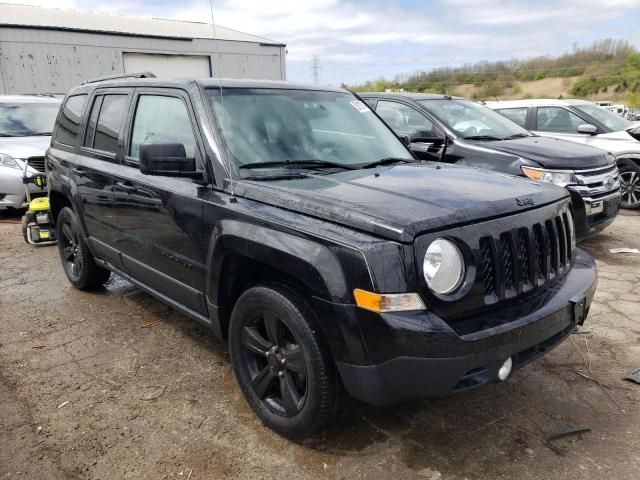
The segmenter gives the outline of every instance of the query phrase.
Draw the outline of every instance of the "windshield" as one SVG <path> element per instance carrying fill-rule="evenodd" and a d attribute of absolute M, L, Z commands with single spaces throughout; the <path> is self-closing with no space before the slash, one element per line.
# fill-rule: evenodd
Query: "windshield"
<path fill-rule="evenodd" d="M 277 165 L 278 161 L 292 163 L 313 160 L 337 166 L 357 166 L 390 158 L 414 160 L 403 144 L 370 110 L 364 103 L 348 93 L 305 90 L 277 89 L 223 88 L 206 90 L 230 155 L 241 166 L 256 168 L 285 168 L 289 165 Z"/>
<path fill-rule="evenodd" d="M 430 99 L 419 101 L 426 109 L 453 131 L 464 138 L 491 139 L 499 140 L 531 135 L 527 130 L 489 108 L 469 100 L 445 99 Z"/>
<path fill-rule="evenodd" d="M 19 136 L 42 135 L 51 135 L 52 131 L 59 108 L 59 104 L 55 103 L 0 103 L 0 136 Z"/>
<path fill-rule="evenodd" d="M 580 105 L 573 105 L 576 109 L 593 118 L 598 122 L 602 124 L 609 129 L 613 131 L 620 131 L 625 130 L 633 124 L 619 115 L 595 104 L 582 104 Z"/>

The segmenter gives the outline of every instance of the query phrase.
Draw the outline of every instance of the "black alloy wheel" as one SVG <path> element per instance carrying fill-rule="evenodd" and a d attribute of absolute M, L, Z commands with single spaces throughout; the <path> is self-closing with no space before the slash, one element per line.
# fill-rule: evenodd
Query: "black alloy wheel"
<path fill-rule="evenodd" d="M 64 206 L 58 215 L 56 223 L 56 234 L 61 262 L 67 278 L 73 286 L 81 290 L 91 290 L 104 284 L 110 277 L 110 271 L 97 265 L 92 254 L 85 241 L 76 216 L 72 209 Z"/>
<path fill-rule="evenodd" d="M 79 246 L 79 241 L 78 234 L 73 228 L 70 219 L 65 218 L 59 228 L 62 234 L 59 240 L 60 244 L 60 254 L 64 270 L 71 281 L 78 281 L 81 275 L 83 262 L 82 251 Z"/>
<path fill-rule="evenodd" d="M 332 419 L 338 407 L 342 387 L 326 341 L 314 313 L 302 297 L 288 288 L 278 284 L 252 287 L 244 292 L 236 302 L 231 317 L 229 329 L 229 346 L 233 367 L 239 384 L 249 404 L 264 424 L 283 436 L 293 439 L 302 439 L 325 427 Z"/>
<path fill-rule="evenodd" d="M 299 413 L 303 406 L 307 393 L 307 368 L 299 342 L 295 337 L 284 321 L 271 311 L 263 310 L 258 312 L 256 317 L 243 327 L 241 335 L 241 343 L 244 349 L 242 361 L 247 365 L 251 378 L 251 385 L 257 397 L 276 413 L 285 416 L 292 417 Z"/>
<path fill-rule="evenodd" d="M 620 168 L 621 203 L 621 208 L 632 209 L 636 209 L 640 208 L 640 168 L 626 165 Z"/>

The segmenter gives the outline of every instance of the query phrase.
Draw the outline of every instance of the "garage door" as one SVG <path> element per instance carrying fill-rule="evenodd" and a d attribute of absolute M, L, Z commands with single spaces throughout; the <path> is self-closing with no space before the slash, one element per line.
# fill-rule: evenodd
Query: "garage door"
<path fill-rule="evenodd" d="M 125 73 L 134 73 L 148 71 L 154 74 L 158 77 L 193 77 L 197 78 L 210 77 L 210 60 L 208 56 L 169 55 L 131 53 L 123 52 L 123 56 Z"/>

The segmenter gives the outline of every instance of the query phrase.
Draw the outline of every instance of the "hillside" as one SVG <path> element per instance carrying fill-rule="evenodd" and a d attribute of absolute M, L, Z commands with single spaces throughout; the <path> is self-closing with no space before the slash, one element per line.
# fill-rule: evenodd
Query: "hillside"
<path fill-rule="evenodd" d="M 477 99 L 560 98 L 570 97 L 625 102 L 640 107 L 640 53 L 628 41 L 606 39 L 595 42 L 590 47 L 580 48 L 574 45 L 572 51 L 556 57 L 545 56 L 526 59 L 512 59 L 507 61 L 493 62 L 484 61 L 458 67 L 446 67 L 428 71 L 418 71 L 408 75 L 397 75 L 392 81 L 382 78 L 359 85 L 348 87 L 358 91 L 378 91 L 402 89 L 406 91 L 446 93 Z"/>

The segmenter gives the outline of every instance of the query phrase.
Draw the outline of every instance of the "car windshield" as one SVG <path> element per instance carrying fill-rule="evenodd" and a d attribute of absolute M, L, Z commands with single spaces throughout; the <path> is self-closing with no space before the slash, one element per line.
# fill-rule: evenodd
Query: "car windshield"
<path fill-rule="evenodd" d="M 349 93 L 309 90 L 245 88 L 224 88 L 206 90 L 230 155 L 240 168 L 288 168 L 297 162 L 299 166 L 320 167 L 355 168 L 382 161 L 387 164 L 392 159 L 412 161 L 413 157 L 402 143 L 371 111 L 365 104 Z"/>
<path fill-rule="evenodd" d="M 418 101 L 421 105 L 453 131 L 464 138 L 483 140 L 500 140 L 519 137 L 530 136 L 531 134 L 520 126 L 489 108 L 469 100 L 455 99 L 429 99 Z"/>
<path fill-rule="evenodd" d="M 613 131 L 620 131 L 625 130 L 633 124 L 619 115 L 595 104 L 582 104 L 573 106 L 581 112 L 593 118 L 598 122 L 602 124 L 609 129 Z"/>
<path fill-rule="evenodd" d="M 20 136 L 51 135 L 52 131 L 59 108 L 59 104 L 55 103 L 0 103 L 0 136 Z"/>

